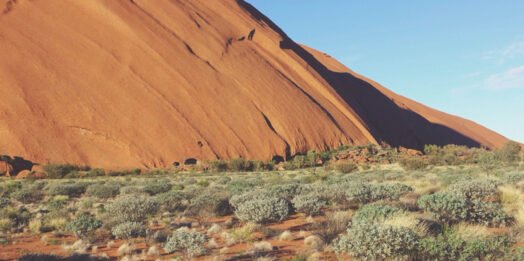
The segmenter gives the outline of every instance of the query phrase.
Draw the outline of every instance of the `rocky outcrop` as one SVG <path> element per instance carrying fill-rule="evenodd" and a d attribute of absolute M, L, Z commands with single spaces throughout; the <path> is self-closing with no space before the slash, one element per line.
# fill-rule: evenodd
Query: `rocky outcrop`
<path fill-rule="evenodd" d="M 158 0 L 152 1 L 134 0 L 44 1 L 10 0 L 5 14 L 0 16 L 0 135 L 0 153 L 21 156 L 35 162 L 70 163 L 115 169 L 142 167 L 148 168 L 163 167 L 192 158 L 198 161 L 239 158 L 263 160 L 282 159 L 311 150 L 323 151 L 345 144 L 379 144 L 383 142 L 412 149 L 420 149 L 427 144 L 455 144 L 495 148 L 506 142 L 506 138 L 473 122 L 432 109 L 389 91 L 377 83 L 353 72 L 329 56 L 294 42 L 276 25 L 247 2 L 239 0 Z M 12 166 L 15 173 L 27 168 Z"/>

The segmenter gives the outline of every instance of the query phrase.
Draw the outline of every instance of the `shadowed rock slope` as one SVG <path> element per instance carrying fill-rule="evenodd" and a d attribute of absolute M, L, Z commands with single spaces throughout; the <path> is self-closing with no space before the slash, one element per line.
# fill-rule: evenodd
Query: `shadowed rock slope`
<path fill-rule="evenodd" d="M 420 148 L 425 144 L 459 144 L 473 146 L 497 147 L 506 141 L 504 137 L 472 122 L 437 111 L 391 92 L 378 84 L 353 72 L 329 56 L 295 43 L 268 19 L 244 1 L 222 0 L 96 0 L 86 1 L 64 0 L 0 0 L 0 58 L 0 154 L 17 155 L 39 163 L 52 162 L 85 164 L 109 168 L 146 167 L 161 167 L 190 158 L 207 159 L 243 157 L 253 159 L 270 159 L 275 155 L 287 156 L 313 149 L 324 150 L 343 144 L 387 143 L 410 148 Z"/>

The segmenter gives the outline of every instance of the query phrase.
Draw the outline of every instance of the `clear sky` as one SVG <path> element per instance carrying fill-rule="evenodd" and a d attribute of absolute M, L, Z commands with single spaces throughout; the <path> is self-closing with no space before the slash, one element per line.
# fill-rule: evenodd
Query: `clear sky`
<path fill-rule="evenodd" d="M 294 40 L 325 52 L 335 57 L 352 69 L 377 81 L 398 93 L 440 110 L 473 120 L 510 138 L 524 143 L 524 0 L 491 1 L 487 0 L 392 1 L 326 0 L 247 0 L 274 21 Z"/>

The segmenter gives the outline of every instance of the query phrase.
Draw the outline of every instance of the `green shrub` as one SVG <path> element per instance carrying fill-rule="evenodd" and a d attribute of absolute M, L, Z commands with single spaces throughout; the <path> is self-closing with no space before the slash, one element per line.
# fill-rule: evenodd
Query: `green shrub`
<path fill-rule="evenodd" d="M 85 177 L 99 177 L 107 175 L 104 169 L 95 168 L 97 169 L 92 169 L 88 171 L 85 175 Z"/>
<path fill-rule="evenodd" d="M 74 183 L 72 184 L 51 184 L 47 189 L 47 194 L 51 196 L 61 195 L 68 196 L 71 198 L 76 197 L 80 197 L 84 192 L 85 194 L 86 189 L 89 184 L 87 183 Z"/>
<path fill-rule="evenodd" d="M 150 183 L 145 185 L 143 189 L 143 191 L 149 194 L 150 195 L 154 195 L 167 192 L 171 190 L 172 186 L 170 183 L 164 182 L 152 182 Z"/>
<path fill-rule="evenodd" d="M 406 170 L 410 171 L 419 170 L 423 170 L 430 164 L 425 160 L 421 158 L 413 157 L 411 158 L 404 158 L 399 161 L 400 165 Z"/>
<path fill-rule="evenodd" d="M 502 205 L 498 203 L 485 202 L 481 201 L 471 201 L 469 204 L 469 208 L 467 220 L 468 222 L 482 224 L 488 226 L 506 226 L 510 225 L 514 223 L 514 219 L 506 213 L 503 209 Z"/>
<path fill-rule="evenodd" d="M 11 193 L 11 198 L 25 204 L 34 203 L 41 201 L 43 199 L 44 195 L 41 190 L 34 187 L 27 187 Z"/>
<path fill-rule="evenodd" d="M 229 161 L 228 165 L 228 169 L 231 171 L 235 172 L 246 171 L 253 171 L 254 169 L 254 165 L 252 161 L 247 161 L 241 158 L 236 158 L 238 159 L 233 159 Z"/>
<path fill-rule="evenodd" d="M 507 238 L 503 237 L 499 237 L 480 239 L 469 241 L 464 240 L 454 233 L 447 232 L 435 237 L 428 237 L 420 240 L 418 255 L 421 260 L 514 260 L 505 258 L 508 254 L 512 254 L 509 248 L 511 245 Z"/>
<path fill-rule="evenodd" d="M 14 227 L 20 228 L 28 224 L 28 223 L 31 218 L 31 214 L 25 207 L 15 208 L 8 206 L 1 209 L 0 210 L 0 219 L 6 219 L 10 220 L 10 224 Z"/>
<path fill-rule="evenodd" d="M 168 253 L 172 253 L 178 251 L 182 251 L 188 259 L 205 254 L 207 250 L 205 246 L 209 238 L 204 234 L 192 231 L 188 231 L 187 229 L 180 229 L 175 231 L 174 231 L 172 235 L 168 238 L 166 243 L 164 246 L 164 250 Z"/>
<path fill-rule="evenodd" d="M 290 211 L 288 202 L 282 199 L 274 198 L 269 198 L 265 199 L 257 199 L 243 202 L 236 207 L 235 215 L 241 220 L 246 221 L 258 223 L 266 223 L 270 222 L 281 221 L 288 217 Z"/>
<path fill-rule="evenodd" d="M 102 185 L 96 184 L 88 187 L 86 191 L 86 194 L 97 198 L 106 199 L 116 197 L 120 192 L 120 187 L 117 185 Z"/>
<path fill-rule="evenodd" d="M 66 225 L 66 229 L 69 231 L 73 232 L 74 234 L 80 238 L 84 238 L 88 236 L 94 232 L 94 231 L 102 226 L 102 222 L 91 215 L 89 214 L 84 213 L 77 215 L 73 220 Z"/>
<path fill-rule="evenodd" d="M 371 186 L 367 184 L 361 183 L 351 183 L 349 184 L 344 184 L 343 186 L 345 189 L 345 193 L 347 201 L 351 203 L 365 204 L 372 201 L 372 197 Z"/>
<path fill-rule="evenodd" d="M 322 209 L 326 204 L 325 200 L 318 195 L 317 194 L 309 193 L 311 194 L 299 195 L 293 198 L 292 202 L 293 206 L 297 212 L 305 213 L 306 214 L 311 216 L 314 215 L 320 214 Z"/>
<path fill-rule="evenodd" d="M 336 253 L 346 253 L 357 259 L 372 260 L 408 260 L 416 256 L 419 239 L 416 233 L 406 228 L 385 226 L 386 225 L 362 225 L 355 226 L 348 230 L 348 234 L 340 237 L 334 241 L 333 248 Z"/>
<path fill-rule="evenodd" d="M 518 162 L 520 159 L 520 153 L 522 149 L 522 147 L 519 143 L 511 141 L 509 141 L 501 148 L 495 152 L 496 154 L 497 159 L 503 162 L 507 163 L 511 163 Z"/>
<path fill-rule="evenodd" d="M 210 184 L 208 180 L 201 180 L 197 182 L 197 185 L 201 187 L 208 187 Z"/>
<path fill-rule="evenodd" d="M 459 222 L 468 218 L 469 207 L 467 200 L 463 197 L 454 194 L 446 193 L 439 193 L 435 194 L 422 196 L 417 203 L 420 208 L 426 211 L 430 212 L 438 219 L 443 222 L 448 223 L 454 223 Z"/>
<path fill-rule="evenodd" d="M 210 161 L 208 162 L 209 168 L 210 171 L 215 172 L 226 172 L 228 169 L 228 165 L 226 161 L 222 160 L 213 160 L 215 161 Z"/>
<path fill-rule="evenodd" d="M 239 207 L 242 204 L 248 201 L 254 201 L 252 200 L 262 199 L 269 196 L 269 194 L 265 191 L 259 190 L 255 190 L 253 191 L 235 195 L 232 196 L 229 200 L 230 205 L 234 207 L 235 209 Z"/>
<path fill-rule="evenodd" d="M 297 184 L 283 184 L 285 185 L 280 185 L 272 186 L 265 190 L 264 190 L 262 194 L 266 196 L 271 197 L 281 198 L 286 200 L 290 200 L 297 195 L 307 193 L 311 191 L 309 188 L 303 185 Z"/>
<path fill-rule="evenodd" d="M 179 191 L 171 191 L 155 195 L 155 199 L 158 203 L 163 211 L 173 212 L 180 211 L 184 210 L 187 204 L 185 204 L 185 199 L 186 199 L 183 193 Z"/>
<path fill-rule="evenodd" d="M 227 189 L 233 194 L 237 194 L 252 190 L 257 186 L 261 183 L 252 179 L 238 179 L 232 181 L 227 184 Z"/>
<path fill-rule="evenodd" d="M 9 231 L 13 228 L 13 224 L 11 220 L 7 218 L 0 218 L 0 232 L 11 232 Z"/>
<path fill-rule="evenodd" d="M 495 238 L 481 239 L 477 239 L 472 241 L 466 242 L 463 250 L 461 253 L 461 260 L 473 260 L 477 259 L 481 260 L 485 260 L 488 258 L 494 260 L 504 260 L 503 258 L 506 252 L 512 244 L 506 237 L 493 237 Z"/>
<path fill-rule="evenodd" d="M 515 184 L 520 182 L 524 180 L 524 172 L 519 172 L 515 173 L 511 173 L 507 174 L 504 178 L 505 183 L 510 184 Z"/>
<path fill-rule="evenodd" d="M 3 208 L 8 206 L 9 204 L 10 206 L 10 200 L 5 198 L 0 198 L 0 208 Z"/>
<path fill-rule="evenodd" d="M 90 169 L 89 167 L 85 166 L 80 166 L 68 164 L 46 164 L 48 165 L 44 165 L 44 169 L 47 174 L 47 177 L 57 179 L 64 178 L 65 176 L 74 172 L 83 171 L 89 171 Z"/>
<path fill-rule="evenodd" d="M 154 200 L 148 197 L 136 195 L 127 195 L 116 198 L 112 203 L 107 206 L 106 210 L 110 215 L 117 223 L 130 222 L 142 222 L 148 217 L 153 215 L 157 212 L 159 208 L 159 204 Z"/>
<path fill-rule="evenodd" d="M 115 226 L 111 229 L 112 235 L 119 239 L 125 239 L 127 240 L 133 238 L 142 237 L 146 235 L 146 231 L 144 227 L 144 224 L 137 222 L 125 222 Z"/>
<path fill-rule="evenodd" d="M 69 199 L 69 197 L 67 196 L 55 196 L 54 198 L 48 201 L 47 206 L 49 211 L 58 211 L 63 209 L 66 205 Z"/>
<path fill-rule="evenodd" d="M 489 151 L 482 151 L 477 157 L 477 163 L 480 168 L 486 172 L 486 173 L 491 174 L 493 170 L 499 166 L 500 164 L 495 154 Z"/>
<path fill-rule="evenodd" d="M 492 226 L 509 225 L 513 223 L 513 218 L 511 217 L 503 211 L 501 204 L 476 200 L 468 200 L 464 196 L 448 193 L 438 193 L 436 194 L 423 196 L 417 201 L 420 208 L 432 213 L 439 220 L 446 223 L 456 223 L 462 221 L 466 221 L 472 223 L 477 223 Z"/>
<path fill-rule="evenodd" d="M 225 185 L 229 183 L 232 179 L 230 177 L 226 176 L 222 176 L 220 177 L 216 180 L 215 181 L 216 184 Z"/>
<path fill-rule="evenodd" d="M 353 217 L 353 224 L 357 225 L 370 224 L 375 224 L 380 223 L 388 218 L 398 215 L 402 214 L 404 212 L 400 209 L 392 206 L 381 204 L 370 204 L 363 206 L 357 211 Z"/>
<path fill-rule="evenodd" d="M 389 200 L 397 200 L 403 195 L 409 192 L 411 192 L 414 190 L 411 187 L 403 184 L 395 183 L 397 184 L 381 184 L 371 185 L 370 188 L 371 197 L 370 201 Z"/>
<path fill-rule="evenodd" d="M 436 165 L 457 165 L 465 163 L 471 163 L 474 155 L 474 151 L 467 147 L 463 146 L 451 145 L 447 145 L 443 147 L 439 147 L 435 145 L 426 145 L 424 149 L 425 156 L 428 156 L 430 163 Z"/>
<path fill-rule="evenodd" d="M 335 170 L 342 173 L 347 174 L 358 170 L 358 166 L 354 163 L 350 162 L 340 162 L 335 165 Z"/>
<path fill-rule="evenodd" d="M 197 217 L 225 216 L 234 213 L 228 199 L 226 196 L 216 194 L 204 193 L 190 200 L 190 203 L 185 212 L 185 214 L 190 216 Z"/>
<path fill-rule="evenodd" d="M 142 170 L 137 168 L 138 169 L 127 170 L 111 171 L 106 173 L 106 175 L 111 177 L 122 176 L 136 175 L 140 175 L 142 172 Z"/>
<path fill-rule="evenodd" d="M 305 168 L 307 167 L 306 158 L 305 156 L 301 155 L 296 155 L 293 159 L 286 161 L 283 164 L 284 169 L 287 170 L 295 170 Z"/>
<path fill-rule="evenodd" d="M 136 186 L 123 186 L 125 187 L 121 187 L 119 193 L 121 195 L 139 194 L 143 194 L 141 188 Z"/>
<path fill-rule="evenodd" d="M 233 207 L 237 208 L 241 203 L 248 201 L 261 199 L 272 198 L 276 198 L 284 200 L 289 203 L 294 196 L 311 192 L 311 188 L 298 184 L 287 184 L 283 185 L 278 185 L 267 188 L 256 189 L 251 191 L 239 194 L 233 195 L 230 199 L 230 203 Z"/>
<path fill-rule="evenodd" d="M 272 162 L 252 161 L 253 166 L 253 170 L 256 171 L 270 171 L 274 170 L 274 165 L 276 165 Z"/>
<path fill-rule="evenodd" d="M 436 237 L 431 237 L 423 238 L 419 243 L 419 255 L 422 260 L 459 260 L 461 253 L 463 249 L 464 241 L 457 237 L 450 237 L 446 235 L 440 235 Z"/>
<path fill-rule="evenodd" d="M 491 180 L 468 180 L 466 181 L 462 181 L 452 185 L 448 189 L 449 192 L 456 194 L 465 198 L 468 200 L 495 201 L 499 201 L 499 193 L 496 182 Z"/>

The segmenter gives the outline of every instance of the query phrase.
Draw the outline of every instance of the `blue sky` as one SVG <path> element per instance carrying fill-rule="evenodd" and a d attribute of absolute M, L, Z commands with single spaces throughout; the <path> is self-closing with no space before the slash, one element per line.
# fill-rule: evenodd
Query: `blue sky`
<path fill-rule="evenodd" d="M 524 143 L 524 0 L 491 1 L 483 0 L 398 1 L 316 0 L 247 0 L 274 21 L 294 40 L 325 52 L 335 57 L 352 69 L 377 81 L 398 93 L 440 110 L 473 120 L 510 138 Z"/>

